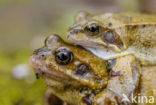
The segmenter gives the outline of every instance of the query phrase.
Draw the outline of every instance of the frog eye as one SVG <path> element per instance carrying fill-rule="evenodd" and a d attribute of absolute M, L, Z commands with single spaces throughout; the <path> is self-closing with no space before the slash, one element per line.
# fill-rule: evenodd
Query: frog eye
<path fill-rule="evenodd" d="M 84 30 L 86 34 L 86 35 L 91 36 L 97 36 L 101 34 L 101 28 L 102 30 L 101 26 L 98 25 L 94 23 L 91 24 L 86 26 Z"/>
<path fill-rule="evenodd" d="M 73 53 L 70 51 L 66 49 L 58 49 L 57 51 L 56 49 L 55 56 L 55 60 L 58 64 L 65 65 L 71 63 L 73 60 Z"/>

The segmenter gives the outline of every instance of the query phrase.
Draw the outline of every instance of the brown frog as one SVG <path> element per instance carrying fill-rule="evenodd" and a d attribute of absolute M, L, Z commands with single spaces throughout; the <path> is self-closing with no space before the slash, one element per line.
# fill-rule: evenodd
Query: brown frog
<path fill-rule="evenodd" d="M 127 55 L 132 54 L 138 59 L 139 59 L 142 65 L 156 65 L 156 15 L 145 14 L 135 13 L 110 13 L 98 14 L 92 15 L 86 12 L 80 12 L 76 17 L 76 19 L 74 25 L 69 28 L 67 39 L 71 41 L 72 43 L 83 46 L 84 47 L 88 50 L 90 51 L 97 56 L 105 60 L 113 59 L 116 58 Z"/>
<path fill-rule="evenodd" d="M 131 55 L 112 60 L 108 62 L 101 59 L 97 57 L 88 51 L 80 47 L 71 45 L 66 43 L 56 35 L 52 35 L 47 38 L 45 42 L 45 46 L 34 51 L 30 59 L 30 65 L 34 68 L 37 78 L 42 77 L 48 86 L 51 93 L 52 99 L 50 105 L 58 105 L 54 100 L 60 100 L 59 102 L 63 104 L 62 100 L 67 103 L 71 105 L 109 105 L 128 104 L 122 101 L 123 95 L 124 94 L 130 97 L 132 93 L 136 94 L 139 89 L 140 67 L 139 63 L 135 58 L 135 57 Z M 130 102 L 127 103 L 130 104 Z"/>

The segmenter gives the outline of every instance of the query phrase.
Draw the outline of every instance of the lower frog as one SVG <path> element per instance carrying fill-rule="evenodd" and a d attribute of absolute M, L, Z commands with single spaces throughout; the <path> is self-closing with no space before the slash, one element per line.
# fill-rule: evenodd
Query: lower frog
<path fill-rule="evenodd" d="M 123 96 L 121 95 L 124 94 L 129 97 L 132 93 L 136 94 L 139 89 L 140 69 L 139 61 L 136 60 L 134 56 L 130 55 L 125 57 L 112 60 L 108 62 L 101 59 L 97 57 L 88 51 L 80 47 L 65 43 L 62 39 L 55 35 L 52 35 L 47 38 L 45 42 L 45 46 L 34 51 L 30 59 L 30 64 L 34 69 L 37 78 L 42 77 L 46 83 L 48 85 L 49 89 L 48 96 L 52 96 L 51 105 L 55 105 L 52 99 L 57 99 L 57 100 L 61 99 L 59 102 L 63 104 L 63 101 L 71 105 L 117 105 L 126 103 L 122 101 Z"/>

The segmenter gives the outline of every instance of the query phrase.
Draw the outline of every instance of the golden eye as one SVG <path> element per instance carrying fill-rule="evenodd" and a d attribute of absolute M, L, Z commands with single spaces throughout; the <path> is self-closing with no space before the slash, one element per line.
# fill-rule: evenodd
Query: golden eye
<path fill-rule="evenodd" d="M 101 34 L 101 26 L 98 25 L 94 23 L 91 24 L 87 26 L 86 26 L 84 30 L 87 35 L 90 36 L 96 36 Z"/>
<path fill-rule="evenodd" d="M 56 49 L 55 56 L 55 60 L 58 64 L 65 65 L 71 63 L 73 60 L 73 53 L 70 51 L 66 49 L 58 49 L 57 51 Z"/>

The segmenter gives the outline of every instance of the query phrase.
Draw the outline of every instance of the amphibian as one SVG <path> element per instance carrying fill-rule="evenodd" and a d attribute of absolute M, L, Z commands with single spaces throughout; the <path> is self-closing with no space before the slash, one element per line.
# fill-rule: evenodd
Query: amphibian
<path fill-rule="evenodd" d="M 45 42 L 45 46 L 34 51 L 30 59 L 30 65 L 34 68 L 37 78 L 42 77 L 49 88 L 51 93 L 59 98 L 64 101 L 71 105 L 104 105 L 124 104 L 121 99 L 123 98 L 122 93 L 130 97 L 132 93 L 136 94 L 138 89 L 139 84 L 140 72 L 140 68 L 139 61 L 136 60 L 134 56 L 130 55 L 125 57 L 112 60 L 106 61 L 97 57 L 88 51 L 80 47 L 71 45 L 66 43 L 56 35 L 52 35 L 47 38 Z"/>
<path fill-rule="evenodd" d="M 98 14 L 92 15 L 86 12 L 80 12 L 76 17 L 75 23 L 69 28 L 67 38 L 69 40 L 74 44 L 80 45 L 86 48 L 86 49 L 90 51 L 97 56 L 105 60 L 113 59 L 116 58 L 127 55 L 132 54 L 138 59 L 139 59 L 142 65 L 155 65 L 156 63 L 156 15 L 147 14 L 133 13 L 108 13 Z"/>

